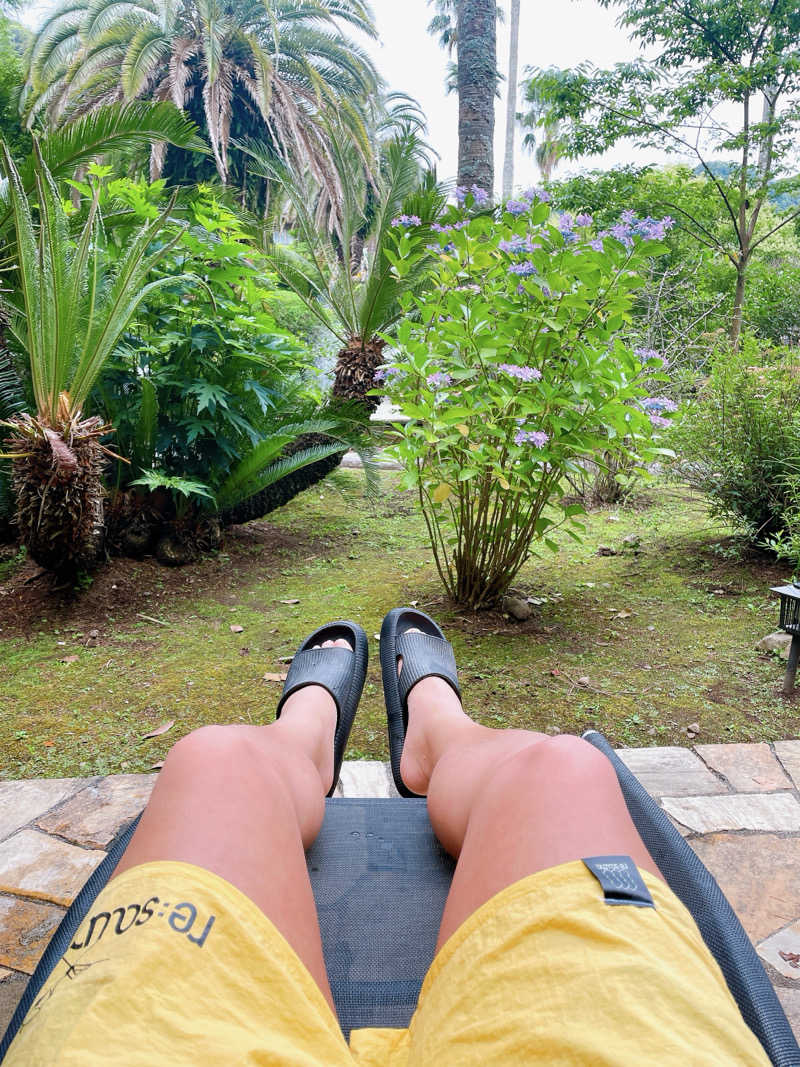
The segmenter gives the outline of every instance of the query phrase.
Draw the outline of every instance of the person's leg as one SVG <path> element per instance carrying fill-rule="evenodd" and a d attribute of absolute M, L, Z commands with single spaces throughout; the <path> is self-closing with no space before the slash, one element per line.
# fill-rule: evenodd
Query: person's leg
<path fill-rule="evenodd" d="M 631 820 L 611 764 L 600 752 L 576 737 L 552 737 L 524 730 L 492 730 L 470 721 L 451 687 L 439 678 L 425 678 L 408 693 L 409 723 L 401 764 L 402 780 L 416 792 L 427 794 L 430 820 L 441 843 L 458 862 L 442 920 L 439 948 L 470 914 L 502 889 L 539 870 L 593 855 L 626 854 L 640 867 L 662 877 Z"/>
<path fill-rule="evenodd" d="M 299 956 L 333 1007 L 324 961 L 318 922 L 304 854 L 318 833 L 324 814 L 324 800 L 333 775 L 333 738 L 336 725 L 336 706 L 328 691 L 318 686 L 307 686 L 294 693 L 283 706 L 279 720 L 267 726 L 206 726 L 182 738 L 170 751 L 136 831 L 113 876 L 132 867 L 152 861 L 172 860 L 195 864 L 221 876 L 249 897 L 270 919 Z M 350 647 L 346 641 L 324 642 L 325 647 L 334 644 Z"/>

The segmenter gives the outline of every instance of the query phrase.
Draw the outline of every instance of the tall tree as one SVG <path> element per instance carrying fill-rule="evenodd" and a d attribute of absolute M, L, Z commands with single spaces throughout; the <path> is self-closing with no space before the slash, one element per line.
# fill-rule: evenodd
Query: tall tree
<path fill-rule="evenodd" d="M 459 128 L 458 184 L 466 188 L 475 184 L 493 195 L 494 183 L 494 139 L 495 117 L 494 109 L 497 80 L 496 3 L 492 0 L 456 0 L 457 25 Z"/>
<path fill-rule="evenodd" d="M 171 101 L 205 126 L 220 181 L 227 184 L 230 174 L 229 149 L 233 125 L 239 120 L 239 133 L 270 143 L 273 151 L 287 163 L 311 170 L 321 183 L 332 171 L 326 126 L 332 112 L 349 125 L 357 139 L 363 129 L 363 103 L 377 89 L 378 77 L 365 51 L 341 32 L 340 22 L 375 36 L 372 12 L 362 0 L 239 0 L 235 6 L 214 0 L 63 0 L 46 20 L 32 46 L 25 109 L 30 124 L 41 114 L 56 124 L 71 115 L 85 113 L 105 102 L 146 98 Z M 166 145 L 154 144 L 150 175 L 158 177 L 164 162 Z M 249 126 L 241 121 L 243 113 L 256 120 Z"/>
<path fill-rule="evenodd" d="M 517 119 L 516 109 L 517 99 L 520 10 L 521 4 L 520 0 L 511 0 L 509 31 L 510 35 L 505 144 L 505 150 L 503 176 L 503 200 L 509 200 L 513 191 L 515 138 Z"/>
<path fill-rule="evenodd" d="M 548 98 L 539 90 L 540 78 L 533 77 L 525 86 L 524 97 L 528 108 L 520 117 L 522 127 L 527 130 L 522 142 L 525 149 L 532 151 L 541 175 L 546 181 L 551 179 L 553 172 L 564 154 L 564 145 L 562 141 L 559 121 L 553 117 Z M 561 72 L 552 68 L 547 73 L 549 78 L 558 77 Z M 528 67 L 528 73 L 532 73 Z"/>
<path fill-rule="evenodd" d="M 778 222 L 758 229 L 771 182 L 791 165 L 793 149 L 800 127 L 800 7 L 795 0 L 664 0 L 598 0 L 605 7 L 622 7 L 619 24 L 631 30 L 631 39 L 659 52 L 652 60 L 640 57 L 606 72 L 584 65 L 572 71 L 548 71 L 535 76 L 536 91 L 549 102 L 538 123 L 561 121 L 566 154 L 571 157 L 602 152 L 625 137 L 641 144 L 695 156 L 722 204 L 728 224 L 722 235 L 710 231 L 678 204 L 674 206 L 688 232 L 731 264 L 735 277 L 733 310 L 729 332 L 732 347 L 739 347 L 748 267 L 756 249 L 800 214 L 800 209 L 788 211 Z M 736 157 L 733 166 L 721 169 L 714 160 L 726 152 Z M 738 122 L 728 121 L 730 104 L 738 108 Z"/>

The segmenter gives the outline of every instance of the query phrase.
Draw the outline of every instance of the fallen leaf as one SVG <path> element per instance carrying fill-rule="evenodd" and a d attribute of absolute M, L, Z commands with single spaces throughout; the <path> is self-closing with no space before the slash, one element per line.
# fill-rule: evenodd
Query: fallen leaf
<path fill-rule="evenodd" d="M 293 655 L 279 657 L 279 662 L 288 664 L 291 663 L 294 657 Z"/>
<path fill-rule="evenodd" d="M 778 953 L 784 961 L 790 964 L 794 968 L 800 968 L 800 954 L 796 953 L 781 951 Z"/>
<path fill-rule="evenodd" d="M 235 634 L 243 633 L 244 629 L 241 625 L 232 624 L 230 627 L 230 631 Z"/>
<path fill-rule="evenodd" d="M 452 493 L 452 489 L 450 485 L 444 482 L 441 482 L 432 493 L 432 500 L 436 503 L 442 503 L 447 500 Z"/>
<path fill-rule="evenodd" d="M 55 743 L 54 741 L 51 740 L 43 742 L 44 747 L 54 747 Z"/>
<path fill-rule="evenodd" d="M 71 655 L 61 659 L 60 662 L 66 664 L 77 662 L 80 658 L 76 655 Z"/>
<path fill-rule="evenodd" d="M 589 676 L 583 676 L 578 678 L 578 683 L 584 686 L 588 686 L 591 684 L 591 680 Z"/>
<path fill-rule="evenodd" d="M 162 735 L 169 731 L 175 725 L 175 720 L 169 720 L 142 736 L 141 740 L 152 738 Z"/>
<path fill-rule="evenodd" d="M 631 617 L 632 613 L 628 611 L 620 611 L 613 617 L 616 619 L 625 619 Z"/>
<path fill-rule="evenodd" d="M 268 672 L 263 675 L 263 681 L 270 682 L 282 682 L 286 680 L 287 676 L 287 672 L 272 673 Z"/>
<path fill-rule="evenodd" d="M 280 599 L 279 603 L 287 605 L 295 605 L 300 603 L 300 599 Z"/>
<path fill-rule="evenodd" d="M 412 607 L 417 607 L 419 603 L 419 601 L 417 600 L 413 600 L 409 602 Z"/>

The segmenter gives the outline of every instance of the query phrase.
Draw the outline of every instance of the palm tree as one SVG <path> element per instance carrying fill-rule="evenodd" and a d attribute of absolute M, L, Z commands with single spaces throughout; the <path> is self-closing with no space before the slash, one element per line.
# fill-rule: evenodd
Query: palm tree
<path fill-rule="evenodd" d="M 497 14 L 495 0 L 456 0 L 458 65 L 459 133 L 458 183 L 463 188 L 475 184 L 486 190 L 492 195 L 494 186 L 494 108 L 497 80 L 496 29 Z"/>
<path fill-rule="evenodd" d="M 4 142 L 0 142 L 0 165 L 5 176 L 12 243 L 17 265 L 4 284 L 2 308 L 13 345 L 27 356 L 36 412 L 23 411 L 7 419 L 12 476 L 18 531 L 32 558 L 45 568 L 70 577 L 94 564 L 99 554 L 104 534 L 102 472 L 108 452 L 100 440 L 111 430 L 99 416 L 85 416 L 83 410 L 92 387 L 140 303 L 155 289 L 172 281 L 171 277 L 146 283 L 148 274 L 180 237 L 180 232 L 151 249 L 161 235 L 173 205 L 134 236 L 114 270 L 109 270 L 103 253 L 97 182 L 81 232 L 73 239 L 59 190 L 35 140 L 32 171 L 37 211 L 35 220 L 21 175 Z"/>
<path fill-rule="evenodd" d="M 564 149 L 558 120 L 552 117 L 546 100 L 539 90 L 536 78 L 532 78 L 527 84 L 525 92 L 525 101 L 529 106 L 527 111 L 520 116 L 521 125 L 529 131 L 523 138 L 523 147 L 533 152 L 542 177 L 546 180 L 550 179 L 554 170 L 564 153 Z M 556 68 L 552 68 L 546 73 L 553 77 L 563 76 Z M 542 132 L 537 136 L 537 129 Z"/>
<path fill-rule="evenodd" d="M 333 108 L 357 140 L 363 135 L 363 102 L 377 88 L 378 76 L 366 53 L 338 28 L 342 22 L 375 37 L 371 9 L 361 0 L 237 0 L 236 6 L 221 0 L 64 0 L 43 25 L 32 45 L 24 105 L 29 124 L 42 112 L 51 122 L 90 111 L 105 102 L 145 98 L 172 102 L 205 126 L 220 181 L 226 185 L 230 176 L 229 150 L 233 125 L 249 114 L 259 136 L 289 165 L 309 167 L 323 182 L 331 168 L 324 117 Z M 160 141 L 152 146 L 151 177 L 158 177 L 164 165 L 166 146 Z"/>
<path fill-rule="evenodd" d="M 383 361 L 384 335 L 402 317 L 401 297 L 421 284 L 431 259 L 425 255 L 408 275 L 400 277 L 392 269 L 393 218 L 402 214 L 419 217 L 423 227 L 431 225 L 445 208 L 447 196 L 430 170 L 423 176 L 422 166 L 427 162 L 426 149 L 416 130 L 408 126 L 382 146 L 377 173 L 370 183 L 362 164 L 338 139 L 337 169 L 342 198 L 339 221 L 326 225 L 319 211 L 321 201 L 307 183 L 261 158 L 263 172 L 278 181 L 293 207 L 298 246 L 273 246 L 269 251 L 270 262 L 282 280 L 298 294 L 318 319 L 340 342 L 332 391 L 335 398 L 361 403 L 368 411 L 377 407 L 378 397 L 367 395 L 374 386 L 375 372 Z"/>
<path fill-rule="evenodd" d="M 517 118 L 516 113 L 519 43 L 520 9 L 520 0 L 511 0 L 510 19 L 510 35 L 505 148 L 505 152 L 502 187 L 503 200 L 507 201 L 511 196 L 513 191 L 514 165 L 514 148 Z"/>

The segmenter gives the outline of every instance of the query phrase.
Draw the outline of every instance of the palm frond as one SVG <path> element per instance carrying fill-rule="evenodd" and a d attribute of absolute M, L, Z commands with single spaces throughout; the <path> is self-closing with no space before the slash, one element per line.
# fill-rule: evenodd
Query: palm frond
<path fill-rule="evenodd" d="M 246 481 L 239 476 L 239 464 L 232 472 L 217 494 L 217 502 L 221 511 L 233 507 L 241 501 L 259 492 L 297 470 L 344 451 L 346 446 L 333 441 L 330 445 L 318 445 L 301 451 L 287 457 L 270 462 Z"/>

